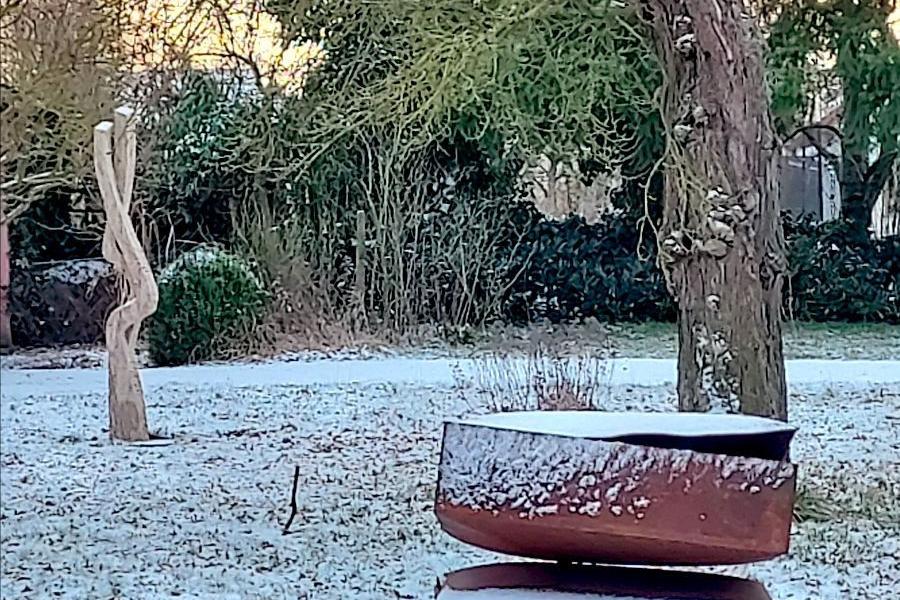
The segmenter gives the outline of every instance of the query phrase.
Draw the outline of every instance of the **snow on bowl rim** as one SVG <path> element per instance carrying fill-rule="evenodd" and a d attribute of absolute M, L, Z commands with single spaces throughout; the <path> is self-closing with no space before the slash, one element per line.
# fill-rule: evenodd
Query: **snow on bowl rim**
<path fill-rule="evenodd" d="M 626 436 L 650 435 L 684 437 L 740 436 L 785 433 L 795 433 L 797 428 L 781 421 L 757 416 L 744 415 L 679 412 L 675 413 L 653 412 L 621 412 L 583 411 L 526 411 L 502 412 L 457 419 L 448 419 L 447 423 L 468 426 L 510 430 L 528 433 L 588 439 L 613 439 Z"/>

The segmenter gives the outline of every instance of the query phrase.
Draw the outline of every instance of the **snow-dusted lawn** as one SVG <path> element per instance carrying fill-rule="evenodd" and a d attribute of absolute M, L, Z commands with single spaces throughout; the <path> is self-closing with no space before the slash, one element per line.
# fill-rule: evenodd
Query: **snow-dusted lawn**
<path fill-rule="evenodd" d="M 389 360 L 204 367 L 145 371 L 152 428 L 175 438 L 173 445 L 155 448 L 114 445 L 106 439 L 105 373 L 93 370 L 40 372 L 4 371 L 0 375 L 0 483 L 3 598 L 415 598 L 432 598 L 436 577 L 450 570 L 495 559 L 492 555 L 456 543 L 440 531 L 430 509 L 442 419 L 485 408 L 485 397 L 454 384 L 452 365 L 444 361 Z M 793 449 L 804 481 L 833 503 L 837 513 L 826 522 L 800 524 L 790 557 L 751 568 L 777 600 L 891 599 L 900 585 L 900 363 L 795 363 L 790 364 L 792 421 L 802 428 Z M 604 395 L 610 410 L 674 410 L 671 361 L 616 363 Z M 293 535 L 282 536 L 294 465 L 301 465 L 300 508 Z"/>

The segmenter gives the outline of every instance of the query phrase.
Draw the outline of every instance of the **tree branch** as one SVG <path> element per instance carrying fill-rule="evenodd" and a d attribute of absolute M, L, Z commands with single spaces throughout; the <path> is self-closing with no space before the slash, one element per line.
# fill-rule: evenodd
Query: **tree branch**
<path fill-rule="evenodd" d="M 49 180 L 55 179 L 61 181 L 62 177 L 56 171 L 46 171 L 40 173 L 10 180 L 0 183 L 0 191 L 7 190 L 20 185 L 29 185 L 41 183 L 45 183 Z"/>
<path fill-rule="evenodd" d="M 300 472 L 300 466 L 295 466 L 293 477 L 290 505 L 291 512 L 288 520 L 284 526 L 282 531 L 282 535 L 286 535 L 290 534 L 290 527 L 295 517 L 298 513 L 298 510 L 296 496 Z"/>
<path fill-rule="evenodd" d="M 13 179 L 0 183 L 0 194 L 2 194 L 2 210 L 0 210 L 0 224 L 8 224 L 26 212 L 31 205 L 42 198 L 44 193 L 69 182 L 67 178 L 54 171 L 48 171 L 24 177 Z M 21 194 L 11 190 L 20 186 L 26 186 L 26 191 Z M 7 211 L 8 199 L 15 199 L 15 205 Z"/>
<path fill-rule="evenodd" d="M 30 206 L 38 198 L 34 198 L 24 199 L 20 199 L 19 203 L 11 210 L 8 213 L 4 210 L 2 214 L 0 214 L 0 225 L 6 225 L 12 222 L 27 211 Z"/>
<path fill-rule="evenodd" d="M 243 55 L 233 50 L 223 52 L 206 52 L 193 54 L 194 57 L 207 57 L 234 60 L 248 67 L 254 79 L 254 82 L 259 90 L 263 90 L 264 88 L 262 72 L 258 65 L 251 57 Z"/>
<path fill-rule="evenodd" d="M 882 152 L 878 159 L 868 167 L 864 175 L 866 204 L 871 211 L 878 197 L 883 190 L 887 181 L 891 174 L 894 161 L 898 159 L 898 152 Z"/>

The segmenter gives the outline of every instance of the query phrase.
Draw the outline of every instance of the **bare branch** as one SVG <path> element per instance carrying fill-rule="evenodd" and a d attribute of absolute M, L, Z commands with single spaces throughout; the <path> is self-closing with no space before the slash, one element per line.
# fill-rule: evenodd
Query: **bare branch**
<path fill-rule="evenodd" d="M 4 210 L 0 215 L 0 225 L 6 225 L 11 223 L 27 211 L 32 203 L 39 199 L 35 196 L 30 198 L 18 198 L 18 202 L 13 209 L 8 212 Z"/>
<path fill-rule="evenodd" d="M 866 195 L 866 201 L 870 211 L 873 207 L 891 175 L 894 162 L 898 159 L 898 152 L 882 152 L 878 159 L 868 167 L 865 173 L 864 178 L 866 189 L 870 191 Z"/>
<path fill-rule="evenodd" d="M 294 519 L 298 513 L 297 500 L 296 496 L 297 492 L 300 472 L 300 466 L 295 466 L 294 470 L 290 504 L 291 511 L 288 520 L 282 530 L 282 535 L 288 535 L 290 533 L 290 527 Z"/>
<path fill-rule="evenodd" d="M 21 185 L 37 185 L 54 179 L 62 182 L 63 178 L 57 171 L 45 171 L 45 172 L 14 179 L 0 183 L 0 190 L 8 190 Z"/>

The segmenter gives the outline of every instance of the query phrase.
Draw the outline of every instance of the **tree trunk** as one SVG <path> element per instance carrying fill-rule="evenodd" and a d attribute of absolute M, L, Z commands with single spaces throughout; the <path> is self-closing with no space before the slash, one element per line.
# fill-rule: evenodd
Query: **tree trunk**
<path fill-rule="evenodd" d="M 877 159 L 870 164 L 868 154 L 856 150 L 844 143 L 842 154 L 841 183 L 841 215 L 859 239 L 866 241 L 870 240 L 870 229 L 874 229 L 873 210 L 887 183 L 890 179 L 894 163 L 899 155 L 896 151 L 883 149 Z"/>
<path fill-rule="evenodd" d="M 872 209 L 877 198 L 878 193 L 872 194 L 872 185 L 867 181 L 868 153 L 866 149 L 845 139 L 842 148 L 840 181 L 841 203 L 841 216 L 858 238 L 868 239 Z"/>
<path fill-rule="evenodd" d="M 761 51 L 753 20 L 741 13 L 742 3 L 724 0 L 648 0 L 654 37 L 665 76 L 662 101 L 663 115 L 668 133 L 662 227 L 660 233 L 660 262 L 679 307 L 678 389 L 680 410 L 738 412 L 787 419 L 786 391 L 781 326 L 782 280 L 785 262 L 777 193 L 775 142 L 768 106 Z"/>

